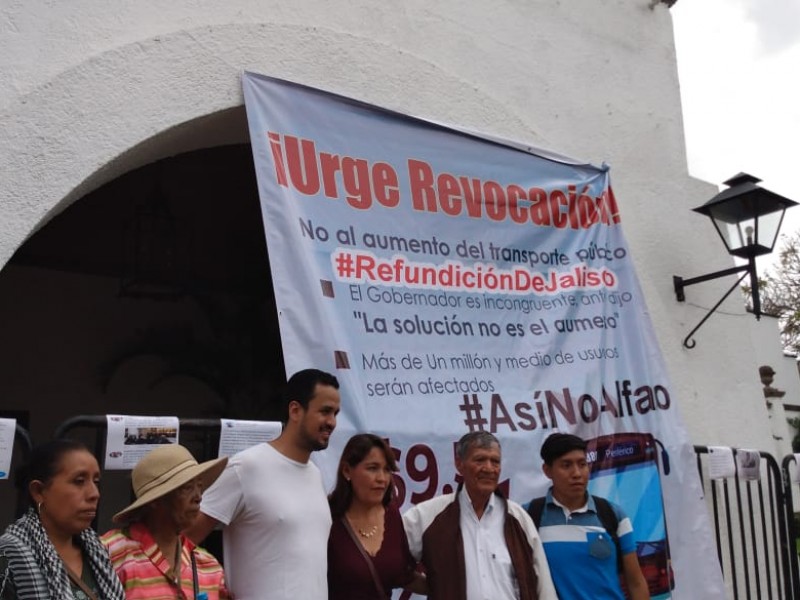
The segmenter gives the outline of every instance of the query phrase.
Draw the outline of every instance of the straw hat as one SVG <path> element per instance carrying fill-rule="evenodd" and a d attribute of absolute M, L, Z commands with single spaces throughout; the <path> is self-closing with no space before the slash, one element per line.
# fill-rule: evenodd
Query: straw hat
<path fill-rule="evenodd" d="M 197 477 L 201 478 L 205 490 L 217 479 L 224 469 L 228 459 L 224 457 L 198 464 L 187 448 L 177 444 L 170 444 L 153 449 L 137 463 L 132 472 L 132 484 L 137 500 L 123 510 L 114 515 L 112 519 L 115 523 L 125 522 L 139 509 L 149 503 L 168 494 Z"/>

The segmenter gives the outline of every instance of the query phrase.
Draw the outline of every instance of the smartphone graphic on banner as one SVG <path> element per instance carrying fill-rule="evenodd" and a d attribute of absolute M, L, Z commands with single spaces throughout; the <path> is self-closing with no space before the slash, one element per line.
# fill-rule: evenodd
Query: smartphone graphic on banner
<path fill-rule="evenodd" d="M 669 474 L 668 459 L 665 452 L 660 463 L 657 442 L 649 433 L 624 433 L 597 437 L 588 441 L 587 455 L 590 465 L 589 493 L 603 497 L 620 506 L 631 521 L 634 531 L 638 560 L 647 583 L 652 600 L 663 600 L 671 598 L 671 591 L 674 587 L 661 484 L 661 466 L 665 475 Z"/>

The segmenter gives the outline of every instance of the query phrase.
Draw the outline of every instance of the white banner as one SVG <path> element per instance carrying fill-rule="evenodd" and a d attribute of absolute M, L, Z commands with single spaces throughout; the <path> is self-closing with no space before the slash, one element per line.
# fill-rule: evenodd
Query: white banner
<path fill-rule="evenodd" d="M 342 384 L 342 414 L 330 449 L 316 457 L 330 483 L 344 442 L 356 431 L 370 431 L 388 437 L 400 460 L 400 498 L 407 506 L 454 488 L 453 442 L 468 431 L 489 430 L 502 440 L 503 483 L 511 498 L 523 503 L 546 492 L 539 451 L 543 438 L 556 429 L 591 439 L 592 489 L 621 503 L 633 519 L 643 568 L 656 598 L 724 598 L 724 589 L 697 474 L 693 448 L 683 426 L 622 230 L 620 213 L 606 170 L 479 137 L 280 80 L 245 73 L 243 83 L 287 371 L 315 367 L 334 372 Z M 667 574 L 670 551 L 675 579 L 674 590 Z"/>

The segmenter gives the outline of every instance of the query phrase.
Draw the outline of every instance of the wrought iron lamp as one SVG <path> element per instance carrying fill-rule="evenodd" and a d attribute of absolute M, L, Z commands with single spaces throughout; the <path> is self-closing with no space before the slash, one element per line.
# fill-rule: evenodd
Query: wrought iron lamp
<path fill-rule="evenodd" d="M 729 188 L 719 193 L 703 205 L 693 210 L 710 218 L 730 255 L 748 260 L 746 264 L 704 275 L 687 279 L 677 276 L 672 277 L 677 300 L 681 302 L 685 301 L 684 287 L 737 273 L 744 273 L 691 332 L 684 338 L 683 345 L 691 350 L 696 344 L 692 337 L 721 304 L 749 274 L 751 290 L 753 314 L 760 320 L 761 310 L 755 258 L 773 251 L 786 209 L 798 203 L 758 186 L 759 179 L 745 173 L 740 173 L 724 182 Z"/>

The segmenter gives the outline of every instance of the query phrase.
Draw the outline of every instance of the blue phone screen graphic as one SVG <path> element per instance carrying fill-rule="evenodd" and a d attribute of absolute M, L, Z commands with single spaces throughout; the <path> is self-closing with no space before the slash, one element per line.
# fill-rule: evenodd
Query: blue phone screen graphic
<path fill-rule="evenodd" d="M 656 445 L 654 439 L 648 434 L 627 433 L 596 438 L 589 441 L 589 457 L 592 464 L 589 486 L 589 493 L 603 497 L 620 506 L 631 521 L 634 531 L 639 562 L 648 585 L 652 600 L 665 600 L 672 597 L 670 591 L 674 587 L 669 556 L 669 550 Z"/>

